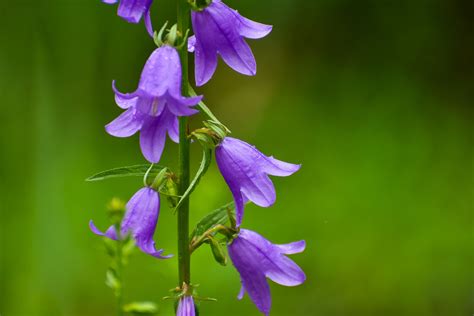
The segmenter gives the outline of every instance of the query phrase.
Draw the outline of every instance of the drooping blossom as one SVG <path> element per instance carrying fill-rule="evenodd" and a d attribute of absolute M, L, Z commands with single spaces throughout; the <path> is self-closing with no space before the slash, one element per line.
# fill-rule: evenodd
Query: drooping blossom
<path fill-rule="evenodd" d="M 177 309 L 176 316 L 195 316 L 195 310 L 194 301 L 192 296 L 184 295 L 186 296 L 181 297 L 179 301 L 179 304 Z"/>
<path fill-rule="evenodd" d="M 299 170 L 301 166 L 299 165 L 288 163 L 264 155 L 253 146 L 240 140 L 230 137 L 226 137 L 216 149 L 215 153 L 217 162 L 219 169 L 231 191 L 236 205 L 237 225 L 239 226 L 242 220 L 245 202 L 249 200 L 261 207 L 268 207 L 274 204 L 276 198 L 276 194 L 274 186 L 268 175 L 279 176 L 288 176 Z"/>
<path fill-rule="evenodd" d="M 140 131 L 140 144 L 143 155 L 149 162 L 156 163 L 160 160 L 166 140 L 166 133 L 175 142 L 179 142 L 178 121 L 178 116 L 189 116 L 199 112 L 191 107 L 201 102 L 202 96 L 187 98 L 181 95 L 181 80 L 182 76 L 179 55 L 175 48 L 167 45 L 163 45 L 155 50 L 149 58 L 144 67 L 138 88 L 134 93 L 125 94 L 118 91 L 113 81 L 113 88 L 117 105 L 126 111 L 106 126 L 106 131 L 110 134 L 117 137 L 128 137 Z"/>
<path fill-rule="evenodd" d="M 271 307 L 271 295 L 269 286 L 266 277 L 281 285 L 288 286 L 296 286 L 302 284 L 306 278 L 305 274 L 297 264 L 286 256 L 287 255 L 299 253 L 304 251 L 306 245 L 305 241 L 301 241 L 280 245 L 274 244 L 255 232 L 241 228 L 237 238 L 234 239 L 228 247 L 229 255 L 235 267 L 241 276 L 242 287 L 238 297 L 241 300 L 246 292 L 257 307 L 263 314 L 268 315 Z"/>
<path fill-rule="evenodd" d="M 209 81 L 216 70 L 217 64 L 217 55 L 219 54 L 227 65 L 236 71 L 245 75 L 251 76 L 256 74 L 256 62 L 252 52 L 248 44 L 246 43 L 245 38 L 256 39 L 264 37 L 271 32 L 272 26 L 259 23 L 248 19 L 240 15 L 237 11 L 230 8 L 220 0 L 213 0 L 210 5 L 200 11 L 192 11 L 192 22 L 195 35 L 188 40 L 188 50 L 195 53 L 195 74 L 196 84 L 199 86 L 203 85 Z"/>
<path fill-rule="evenodd" d="M 158 220 L 160 207 L 160 198 L 158 192 L 151 188 L 146 187 L 139 190 L 129 201 L 126 206 L 126 212 L 121 224 L 119 235 L 113 225 L 104 233 L 99 230 L 94 224 L 92 219 L 89 224 L 91 231 L 98 235 L 107 237 L 114 240 L 126 237 L 129 233 L 134 240 L 137 246 L 144 252 L 154 257 L 164 259 L 172 256 L 162 256 L 163 249 L 156 250 L 153 237 Z"/>

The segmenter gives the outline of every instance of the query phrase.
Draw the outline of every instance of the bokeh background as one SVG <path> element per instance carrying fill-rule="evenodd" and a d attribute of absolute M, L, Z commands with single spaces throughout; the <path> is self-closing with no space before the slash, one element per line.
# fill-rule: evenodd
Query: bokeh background
<path fill-rule="evenodd" d="M 236 74 L 221 63 L 213 80 L 201 90 L 208 104 L 236 136 L 257 145 L 263 152 L 291 162 L 303 163 L 302 171 L 291 177 L 274 179 L 278 194 L 276 206 L 266 209 L 248 206 L 244 225 L 279 243 L 307 239 L 307 251 L 292 258 L 307 271 L 307 283 L 297 288 L 285 288 L 272 283 L 273 303 L 272 315 L 381 316 L 464 316 L 474 314 L 473 231 L 473 108 L 474 6 L 472 1 L 278 0 L 269 1 L 227 0 L 228 4 L 250 18 L 276 26 L 270 37 L 251 43 L 258 61 L 258 76 L 249 78 Z M 102 127 L 121 112 L 114 104 L 110 81 L 115 78 L 123 91 L 135 90 L 142 67 L 154 47 L 142 25 L 129 25 L 116 16 L 116 9 L 94 0 L 0 1 L 0 195 L 0 312 L 1 316 L 60 315 L 94 316 L 114 314 L 114 297 L 103 281 L 108 261 L 101 240 L 88 231 L 88 222 L 92 217 L 101 228 L 108 225 L 104 207 L 113 196 L 127 199 L 141 186 L 141 179 L 122 179 L 99 183 L 85 183 L 84 178 L 100 170 L 145 162 L 138 149 L 138 138 L 118 139 L 108 136 Z M 193 280 L 200 285 L 200 294 L 218 298 L 219 303 L 202 303 L 201 315 L 258 315 L 248 297 L 240 302 L 235 299 L 240 287 L 235 269 L 214 264 L 208 250 L 203 247 L 193 258 Z M 136 252 L 126 272 L 126 300 L 148 300 L 160 303 L 160 315 L 172 315 L 172 303 L 160 301 L 176 283 L 177 260 L 158 261 Z M 214 164 L 192 199 L 192 222 L 232 199 Z M 157 243 L 171 253 L 176 253 L 175 219 L 168 208 L 163 208 L 156 236 Z M 157 26 L 174 18 L 174 0 L 155 0 L 152 17 Z M 176 167 L 177 146 L 169 142 L 163 162 Z M 193 166 L 199 165 L 199 147 L 194 145 Z"/>

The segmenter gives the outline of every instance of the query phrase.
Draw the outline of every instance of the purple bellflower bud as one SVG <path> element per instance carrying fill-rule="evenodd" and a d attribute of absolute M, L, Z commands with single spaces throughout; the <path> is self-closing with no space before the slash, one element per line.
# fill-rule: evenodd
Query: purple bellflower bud
<path fill-rule="evenodd" d="M 94 224 L 92 219 L 89 224 L 91 231 L 100 236 L 104 236 L 114 240 L 125 237 L 129 234 L 135 241 L 138 248 L 144 252 L 154 257 L 162 259 L 170 258 L 172 256 L 162 256 L 164 249 L 156 250 L 153 237 L 158 220 L 160 207 L 160 198 L 158 192 L 151 188 L 146 187 L 139 190 L 129 201 L 126 206 L 126 212 L 121 223 L 119 236 L 114 226 L 112 226 L 104 233 L 99 230 Z"/>
<path fill-rule="evenodd" d="M 237 227 L 241 224 L 243 215 L 245 202 L 249 200 L 261 207 L 269 207 L 274 204 L 276 198 L 276 194 L 274 186 L 268 175 L 279 176 L 288 176 L 299 170 L 301 166 L 284 162 L 271 157 L 267 157 L 250 144 L 234 138 L 226 137 L 216 149 L 215 155 L 219 169 L 231 191 L 235 202 L 236 207 Z"/>
<path fill-rule="evenodd" d="M 195 35 L 189 38 L 188 45 L 188 50 L 195 53 L 195 77 L 197 86 L 202 86 L 210 80 L 216 69 L 217 65 L 217 55 L 219 54 L 227 65 L 236 71 L 245 75 L 252 76 L 256 74 L 256 62 L 253 53 L 244 38 L 257 39 L 264 37 L 271 32 L 272 26 L 259 23 L 248 19 L 240 15 L 237 11 L 230 8 L 220 0 L 213 0 L 210 5 L 200 11 L 192 11 L 192 22 Z"/>
<path fill-rule="evenodd" d="M 187 98 L 181 95 L 182 77 L 180 59 L 177 51 L 174 47 L 163 45 L 152 53 L 145 65 L 142 73 L 138 88 L 134 93 L 124 94 L 117 90 L 113 81 L 113 89 L 115 93 L 115 100 L 118 106 L 126 110 L 116 119 L 106 126 L 106 131 L 111 135 L 118 137 L 128 137 L 140 131 L 140 144 L 143 155 L 150 163 L 156 163 L 160 160 L 166 140 L 166 133 L 175 142 L 179 142 L 178 121 L 178 116 L 189 116 L 199 112 L 191 107 L 201 102 L 202 96 Z"/>
<path fill-rule="evenodd" d="M 176 312 L 176 316 L 195 316 L 195 310 L 194 301 L 192 296 L 184 295 L 186 296 L 184 296 L 180 298 L 178 307 Z"/>
<path fill-rule="evenodd" d="M 263 314 L 268 315 L 271 307 L 271 295 L 269 286 L 266 277 L 281 285 L 288 286 L 296 286 L 302 284 L 306 278 L 305 274 L 299 266 L 285 255 L 288 255 L 303 252 L 306 246 L 305 241 L 300 241 L 282 245 L 274 244 L 255 232 L 241 228 L 237 238 L 232 241 L 228 247 L 229 256 L 240 275 L 242 287 L 238 297 L 241 300 L 246 292 L 257 307 Z"/>

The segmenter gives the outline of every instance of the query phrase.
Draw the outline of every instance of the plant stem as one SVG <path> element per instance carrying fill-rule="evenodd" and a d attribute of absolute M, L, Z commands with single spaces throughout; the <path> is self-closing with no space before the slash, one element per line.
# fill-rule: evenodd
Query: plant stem
<path fill-rule="evenodd" d="M 117 275 L 117 279 L 118 279 L 120 284 L 117 293 L 117 315 L 119 316 L 123 316 L 123 284 L 123 265 L 122 252 L 123 244 L 121 240 L 120 240 L 116 242 L 117 246 L 117 253 L 116 258 L 117 272 L 116 270 Z"/>
<path fill-rule="evenodd" d="M 186 198 L 177 210 L 178 222 L 178 253 L 179 275 L 179 286 L 183 286 L 183 283 L 190 284 L 190 262 L 189 239 L 189 198 Z M 190 182 L 190 142 L 188 138 L 188 117 L 180 117 L 179 120 L 179 185 L 179 195 L 183 195 L 186 191 Z M 177 0 L 177 19 L 178 31 L 183 37 L 189 27 L 190 11 L 190 7 L 187 0 Z M 181 61 L 182 71 L 182 92 L 184 96 L 188 96 L 189 92 L 188 87 L 189 83 L 188 78 L 188 59 L 187 44 L 183 44 L 179 52 Z"/>

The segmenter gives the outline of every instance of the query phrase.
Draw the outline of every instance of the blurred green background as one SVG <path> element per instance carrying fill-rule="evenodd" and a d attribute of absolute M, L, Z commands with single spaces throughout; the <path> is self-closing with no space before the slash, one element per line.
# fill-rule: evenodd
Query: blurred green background
<path fill-rule="evenodd" d="M 315 315 L 333 316 L 428 315 L 457 316 L 474 314 L 473 207 L 473 176 L 474 6 L 472 1 L 280 0 L 266 1 L 232 0 L 225 1 L 249 18 L 275 25 L 270 37 L 251 43 L 258 61 L 258 76 L 249 78 L 237 74 L 221 63 L 213 80 L 201 90 L 208 104 L 236 136 L 283 160 L 303 164 L 302 170 L 291 178 L 274 178 L 278 194 L 276 206 L 266 209 L 248 206 L 244 225 L 279 243 L 305 239 L 309 245 L 304 253 L 292 257 L 307 272 L 307 283 L 297 288 L 286 288 L 272 284 L 273 303 L 272 316 Z M 108 136 L 102 128 L 122 111 L 114 104 L 110 81 L 115 78 L 123 91 L 135 90 L 142 67 L 154 47 L 142 25 L 129 25 L 116 16 L 116 9 L 94 0 L 0 1 L 0 187 L 0 315 L 5 316 L 42 315 L 114 315 L 114 297 L 103 281 L 108 261 L 101 240 L 88 231 L 88 222 L 92 217 L 101 228 L 108 226 L 104 207 L 113 195 L 127 200 L 141 185 L 140 178 L 94 183 L 83 182 L 86 177 L 103 169 L 145 162 L 138 149 L 138 138 L 119 139 Z M 202 248 L 193 256 L 193 281 L 200 284 L 200 294 L 218 298 L 219 303 L 202 303 L 201 315 L 259 315 L 247 296 L 241 303 L 235 299 L 240 287 L 235 269 L 214 264 L 207 249 Z M 160 315 L 172 315 L 172 303 L 160 301 L 176 283 L 177 260 L 159 261 L 136 252 L 126 273 L 127 298 L 160 302 Z M 192 199 L 192 222 L 232 199 L 214 164 Z M 175 219 L 168 208 L 163 208 L 155 240 L 170 253 L 176 253 Z M 174 18 L 174 0 L 155 0 L 152 17 L 156 26 Z M 177 146 L 169 142 L 163 162 L 176 167 Z M 198 166 L 200 155 L 198 145 L 193 148 L 193 166 Z"/>

